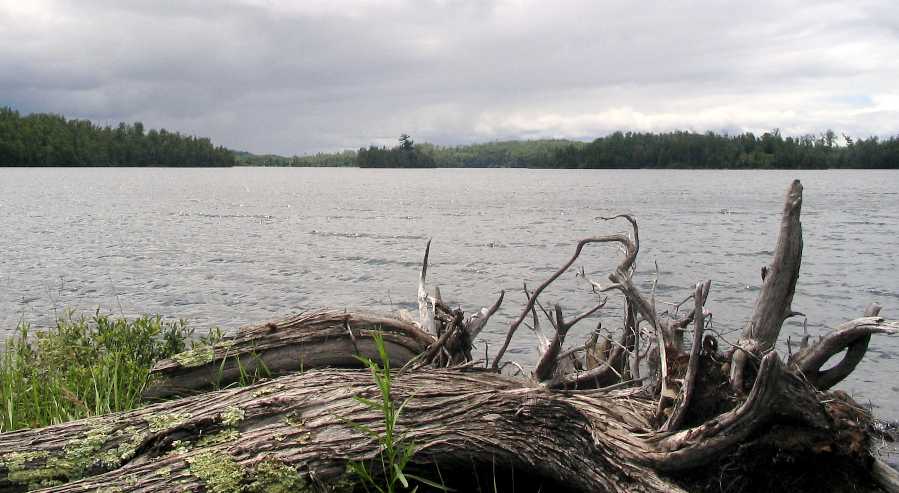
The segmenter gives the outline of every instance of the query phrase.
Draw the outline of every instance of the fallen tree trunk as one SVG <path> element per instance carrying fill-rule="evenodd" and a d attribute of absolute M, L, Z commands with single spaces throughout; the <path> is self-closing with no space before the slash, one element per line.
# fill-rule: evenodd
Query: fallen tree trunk
<path fill-rule="evenodd" d="M 435 342 L 435 338 L 410 321 L 368 312 L 349 312 L 334 310 L 317 310 L 257 325 L 241 327 L 236 334 L 210 345 L 201 345 L 169 359 L 158 362 L 152 370 L 152 383 L 144 393 L 144 398 L 156 400 L 176 396 L 190 395 L 239 382 L 242 376 L 259 378 L 277 376 L 313 368 L 350 368 L 359 367 L 357 356 L 376 358 L 378 354 L 370 336 L 374 331 L 381 333 L 393 364 L 398 367 L 424 351 Z"/>
<path fill-rule="evenodd" d="M 243 329 L 234 337 L 158 364 L 147 395 L 156 398 L 191 394 L 236 382 L 246 373 L 291 374 L 246 387 L 226 389 L 155 404 L 136 411 L 0 435 L 0 492 L 48 486 L 55 491 L 352 491 L 355 479 L 346 471 L 349 461 L 375 461 L 382 452 L 383 416 L 357 399 L 374 399 L 378 392 L 370 371 L 332 368 L 359 365 L 357 356 L 374 357 L 373 333 L 383 332 L 391 367 L 405 366 L 393 374 L 392 401 L 407 402 L 397 425 L 405 443 L 413 443 L 416 451 L 409 468 L 464 492 L 498 481 L 500 490 L 512 480 L 515 491 L 702 491 L 811 490 L 879 491 L 899 488 L 895 475 L 870 452 L 875 433 L 871 415 L 844 393 L 825 391 L 848 375 L 863 356 L 873 333 L 899 333 L 899 323 L 881 318 L 877 307 L 804 348 L 785 363 L 773 349 L 783 320 L 790 315 L 801 250 L 801 229 L 798 219 L 802 188 L 797 181 L 789 190 L 773 266 L 764 274 L 763 288 L 752 319 L 737 346 L 719 353 L 719 339 L 705 332 L 710 282 L 699 282 L 688 299 L 695 301 L 689 315 L 656 311 L 654 295 L 647 299 L 632 282 L 639 245 L 635 220 L 627 215 L 634 236 L 619 234 L 581 239 L 570 261 L 532 293 L 494 361 L 472 362 L 471 341 L 504 298 L 470 316 L 449 307 L 426 287 L 427 252 L 419 282 L 419 322 L 369 314 L 318 311 Z M 606 300 L 600 295 L 594 308 L 567 319 L 560 306 L 545 308 L 538 299 L 543 290 L 575 262 L 587 244 L 619 243 L 626 255 L 605 286 L 590 279 L 594 293 L 619 291 L 626 300 L 621 335 L 563 349 L 571 326 L 602 311 Z M 541 358 L 533 375 L 516 378 L 503 374 L 502 353 L 518 327 L 530 316 L 539 334 L 538 308 L 556 332 L 540 344 Z M 834 368 L 821 370 L 829 358 L 846 349 L 846 358 Z M 471 473 L 488 476 L 483 485 L 470 483 Z M 693 340 L 688 346 L 682 339 L 693 325 Z"/>
<path fill-rule="evenodd" d="M 374 397 L 376 390 L 368 372 L 348 370 L 315 370 L 242 388 L 226 390 L 159 404 L 112 418 L 97 418 L 38 430 L 0 435 L 2 450 L 29 450 L 25 456 L 4 456 L 6 481 L 0 484 L 0 491 L 24 490 L 25 483 L 66 483 L 56 491 L 78 491 L 117 487 L 127 491 L 167 491 L 174 485 L 188 489 L 203 485 L 214 490 L 215 485 L 249 485 L 263 466 L 292 471 L 293 478 L 324 487 L 346 480 L 346 461 L 371 459 L 379 444 L 348 424 L 355 423 L 382 429 L 382 417 L 352 399 L 356 395 Z M 482 371 L 430 370 L 406 373 L 393 381 L 397 399 L 413 397 L 402 413 L 401 432 L 419 448 L 414 460 L 423 465 L 437 462 L 444 471 L 469 467 L 468 461 L 531 471 L 577 491 L 589 491 L 597 484 L 609 484 L 612 490 L 660 490 L 672 486 L 639 461 L 646 443 L 633 438 L 633 432 L 652 430 L 644 410 L 652 404 L 634 396 L 634 390 L 588 394 L 559 394 L 543 389 L 522 388 L 520 380 Z"/>
<path fill-rule="evenodd" d="M 411 399 L 402 413 L 400 432 L 419 450 L 413 460 L 422 470 L 438 463 L 444 474 L 478 468 L 524 471 L 564 491 L 673 491 L 693 485 L 689 478 L 731 450 L 748 445 L 780 450 L 780 460 L 827 461 L 841 464 L 843 474 L 860 474 L 872 466 L 867 450 L 866 414 L 848 400 L 821 401 L 807 383 L 789 373 L 773 352 L 765 358 L 748 401 L 711 421 L 674 433 L 657 433 L 654 422 L 655 398 L 643 389 L 563 391 L 523 386 L 521 380 L 482 370 L 433 369 L 406 373 L 393 379 L 396 400 Z M 367 371 L 321 369 L 287 376 L 242 388 L 230 389 L 157 404 L 133 412 L 0 435 L 0 450 L 21 451 L 1 454 L 0 491 L 22 491 L 33 486 L 53 486 L 54 491 L 83 491 L 87 490 L 150 491 L 192 490 L 203 486 L 210 491 L 262 491 L 272 483 L 313 486 L 326 490 L 347 483 L 346 461 L 371 459 L 378 454 L 378 442 L 349 424 L 362 424 L 381 431 L 383 417 L 353 399 L 353 395 L 373 398 L 377 391 Z M 864 476 L 852 478 L 864 487 Z"/>

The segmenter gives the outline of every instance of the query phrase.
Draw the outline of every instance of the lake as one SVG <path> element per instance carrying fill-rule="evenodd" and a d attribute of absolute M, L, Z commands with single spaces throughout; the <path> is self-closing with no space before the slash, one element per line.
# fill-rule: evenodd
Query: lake
<path fill-rule="evenodd" d="M 899 316 L 899 171 L 729 171 L 464 169 L 442 170 L 405 170 L 240 168 L 226 169 L 0 169 L 0 336 L 9 335 L 21 319 L 45 327 L 68 307 L 91 314 L 96 308 L 118 314 L 159 313 L 166 317 L 183 318 L 202 331 L 214 326 L 230 329 L 307 309 L 325 307 L 415 310 L 417 278 L 426 241 L 432 237 L 430 280 L 441 287 L 444 299 L 471 311 L 492 302 L 503 288 L 507 300 L 483 334 L 477 352 L 483 354 L 485 342 L 492 354 L 500 345 L 509 322 L 523 305 L 522 282 L 536 286 L 569 258 L 578 238 L 626 230 L 624 221 L 604 222 L 599 217 L 631 212 L 639 220 L 641 245 L 636 282 L 648 291 L 658 264 L 657 300 L 681 301 L 699 280 L 712 279 L 710 301 L 715 330 L 733 338 L 749 316 L 758 291 L 761 266 L 770 261 L 785 192 L 792 178 L 800 178 L 806 188 L 802 215 L 806 248 L 793 308 L 808 315 L 805 331 L 815 336 L 861 314 L 868 302 L 879 301 L 887 318 Z M 899 337 L 875 336 L 864 362 L 841 387 L 886 419 L 899 420 Z M 573 268 L 542 297 L 545 304 L 559 302 L 570 315 L 591 305 L 595 300 Z M 592 277 L 604 280 L 620 257 L 615 247 L 590 245 L 578 262 Z M 522 329 L 506 355 L 527 365 L 535 362 L 534 336 Z M 605 327 L 614 327 L 621 319 L 620 304 L 611 302 L 601 314 Z M 803 320 L 794 318 L 784 329 L 795 343 L 803 334 Z M 576 343 L 595 325 L 595 320 L 570 337 Z"/>

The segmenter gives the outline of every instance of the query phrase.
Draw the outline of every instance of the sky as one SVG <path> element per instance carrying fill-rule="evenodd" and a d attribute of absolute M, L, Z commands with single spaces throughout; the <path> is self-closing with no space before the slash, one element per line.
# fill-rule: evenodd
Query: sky
<path fill-rule="evenodd" d="M 210 137 L 216 144 L 257 153 L 304 154 L 394 143 L 402 132 L 417 140 L 449 145 L 510 139 L 561 138 L 588 140 L 616 131 L 763 132 L 777 128 L 786 135 L 817 134 L 829 128 L 854 136 L 899 135 L 899 2 L 892 0 L 823 1 L 819 0 L 623 0 L 591 1 L 313 0 L 0 0 L 0 104 L 25 112 L 51 112 L 113 125 L 123 121 Z"/>

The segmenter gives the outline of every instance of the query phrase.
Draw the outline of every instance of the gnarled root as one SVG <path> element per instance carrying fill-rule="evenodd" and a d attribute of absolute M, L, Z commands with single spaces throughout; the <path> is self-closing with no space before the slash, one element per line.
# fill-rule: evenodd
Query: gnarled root
<path fill-rule="evenodd" d="M 847 377 L 862 360 L 867 350 L 872 334 L 899 334 L 899 325 L 893 321 L 888 321 L 876 316 L 867 316 L 845 323 L 813 344 L 804 347 L 790 359 L 790 363 L 818 389 L 825 390 L 829 389 Z M 829 359 L 844 351 L 845 355 L 837 364 L 826 370 L 821 369 Z M 877 315 L 880 309 L 867 311 Z"/>

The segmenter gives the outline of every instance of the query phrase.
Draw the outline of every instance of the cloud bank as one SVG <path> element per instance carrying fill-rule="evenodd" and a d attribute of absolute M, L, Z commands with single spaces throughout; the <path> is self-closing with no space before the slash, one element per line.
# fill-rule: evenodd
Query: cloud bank
<path fill-rule="evenodd" d="M 287 154 L 301 154 L 392 142 L 403 131 L 422 141 L 451 144 L 499 139 L 553 137 L 588 139 L 616 130 L 764 131 L 778 127 L 785 134 L 818 133 L 829 127 L 856 136 L 899 134 L 899 6 L 893 0 L 724 2 L 715 0 L 673 2 L 660 0 L 584 2 L 427 0 L 409 1 L 170 0 L 142 1 L 114 0 L 0 0 L 0 103 L 25 112 L 51 112 L 107 123 L 130 121 L 207 136 L 231 148 Z"/>

